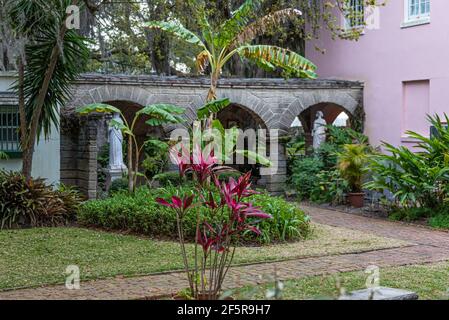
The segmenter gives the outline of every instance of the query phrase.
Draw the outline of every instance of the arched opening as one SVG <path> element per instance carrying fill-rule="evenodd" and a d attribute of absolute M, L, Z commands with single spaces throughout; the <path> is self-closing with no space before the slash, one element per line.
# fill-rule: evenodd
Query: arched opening
<path fill-rule="evenodd" d="M 217 114 L 217 118 L 221 123 L 225 129 L 229 129 L 233 127 L 237 127 L 243 131 L 250 129 L 254 130 L 256 137 L 258 129 L 265 129 L 268 136 L 269 132 L 266 125 L 259 115 L 245 107 L 238 104 L 231 104 Z M 251 171 L 255 183 L 259 185 L 265 185 L 265 179 L 260 174 L 260 164 L 252 164 L 246 157 L 243 164 L 234 164 L 230 166 L 243 173 Z M 245 134 L 244 146 L 245 150 L 253 150 L 248 144 L 248 139 Z M 269 146 L 268 142 L 269 138 L 267 135 L 267 146 L 266 144 L 267 154 L 269 151 Z M 234 161 L 236 158 L 234 155 Z"/>
<path fill-rule="evenodd" d="M 319 103 L 308 108 L 301 112 L 301 114 L 296 118 L 299 119 L 293 123 L 300 122 L 305 142 L 305 150 L 309 151 L 313 143 L 313 139 L 312 135 L 313 125 L 318 111 L 322 111 L 327 124 L 330 124 L 343 127 L 351 127 L 352 115 L 342 106 L 332 103 Z"/>

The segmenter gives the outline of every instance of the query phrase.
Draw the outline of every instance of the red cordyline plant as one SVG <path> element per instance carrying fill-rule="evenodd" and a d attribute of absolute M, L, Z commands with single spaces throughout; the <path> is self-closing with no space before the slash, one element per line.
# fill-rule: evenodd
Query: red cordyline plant
<path fill-rule="evenodd" d="M 196 299 L 217 299 L 222 289 L 223 282 L 231 265 L 238 242 L 245 233 L 252 232 L 257 235 L 261 234 L 256 224 L 262 219 L 271 218 L 271 216 L 263 212 L 246 199 L 257 192 L 251 190 L 251 173 L 249 172 L 242 176 L 237 180 L 230 178 L 228 182 L 220 183 L 217 177 L 217 173 L 230 168 L 217 165 L 218 160 L 211 151 L 206 156 L 198 146 L 192 154 L 187 154 L 185 148 L 179 153 L 172 154 L 172 158 L 176 160 L 182 178 L 188 172 L 192 172 L 193 178 L 196 183 L 194 193 L 180 197 L 174 196 L 169 200 L 159 198 L 155 200 L 160 204 L 170 208 L 176 212 L 178 235 L 184 264 L 190 286 L 191 296 Z M 186 248 L 186 239 L 183 224 L 185 217 L 192 214 L 196 215 L 196 233 L 193 262 L 188 256 Z M 205 219 L 201 214 L 201 210 L 210 210 Z M 218 192 L 219 196 L 215 196 Z"/>

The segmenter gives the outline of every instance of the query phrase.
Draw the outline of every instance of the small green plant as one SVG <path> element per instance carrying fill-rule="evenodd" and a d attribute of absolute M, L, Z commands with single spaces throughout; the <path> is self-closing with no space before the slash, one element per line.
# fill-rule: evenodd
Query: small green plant
<path fill-rule="evenodd" d="M 341 177 L 347 181 L 351 192 L 362 192 L 363 180 L 365 170 L 368 160 L 368 146 L 363 144 L 348 144 L 343 146 L 343 151 L 338 154 L 338 160 L 337 167 L 340 173 Z"/>
<path fill-rule="evenodd" d="M 120 191 L 126 191 L 128 188 L 128 178 L 121 178 L 113 181 L 112 182 L 109 189 L 109 192 L 112 193 Z"/>

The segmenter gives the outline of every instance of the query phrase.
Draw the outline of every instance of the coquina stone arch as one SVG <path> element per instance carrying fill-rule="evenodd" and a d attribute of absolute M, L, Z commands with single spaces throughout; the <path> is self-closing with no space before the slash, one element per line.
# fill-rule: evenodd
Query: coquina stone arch
<path fill-rule="evenodd" d="M 196 110 L 204 104 L 210 81 L 204 78 L 161 77 L 153 76 L 119 76 L 92 74 L 84 74 L 72 88 L 73 97 L 62 110 L 61 143 L 61 182 L 78 186 L 90 198 L 97 197 L 97 159 L 99 142 L 104 141 L 108 126 L 101 115 L 92 115 L 85 119 L 80 119 L 80 128 L 71 130 L 70 125 L 73 121 L 77 107 L 93 103 L 112 101 L 125 101 L 135 105 L 143 106 L 155 103 L 169 103 L 188 109 L 185 114 L 187 122 L 192 122 L 196 117 Z M 355 81 L 332 80 L 276 79 L 222 79 L 219 84 L 218 98 L 227 97 L 234 103 L 247 109 L 259 117 L 268 130 L 273 129 L 279 130 L 280 135 L 287 133 L 293 122 L 303 111 L 314 106 L 327 103 L 340 106 L 351 116 L 363 118 L 363 83 Z M 266 177 L 266 188 L 273 193 L 281 193 L 286 179 L 286 157 L 284 147 L 280 146 L 276 173 Z"/>

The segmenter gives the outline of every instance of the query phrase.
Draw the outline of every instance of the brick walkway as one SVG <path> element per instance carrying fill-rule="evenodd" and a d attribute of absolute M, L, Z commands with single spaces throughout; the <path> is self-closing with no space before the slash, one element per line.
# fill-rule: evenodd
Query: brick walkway
<path fill-rule="evenodd" d="M 372 264 L 382 267 L 430 263 L 449 260 L 449 233 L 434 231 L 424 228 L 326 210 L 308 207 L 304 207 L 315 222 L 335 226 L 364 231 L 384 237 L 394 238 L 408 241 L 412 244 L 407 247 L 379 250 L 355 254 L 347 254 L 300 259 L 281 262 L 266 263 L 235 267 L 230 270 L 229 275 L 225 284 L 227 288 L 233 288 L 272 281 L 275 269 L 280 279 L 293 279 L 302 277 L 348 271 L 361 270 Z M 110 279 L 85 282 L 81 283 L 81 289 L 71 291 L 60 285 L 47 287 L 0 292 L 0 299 L 137 299 L 147 297 L 159 297 L 177 292 L 187 286 L 183 273 L 169 273 L 139 277 Z"/>

